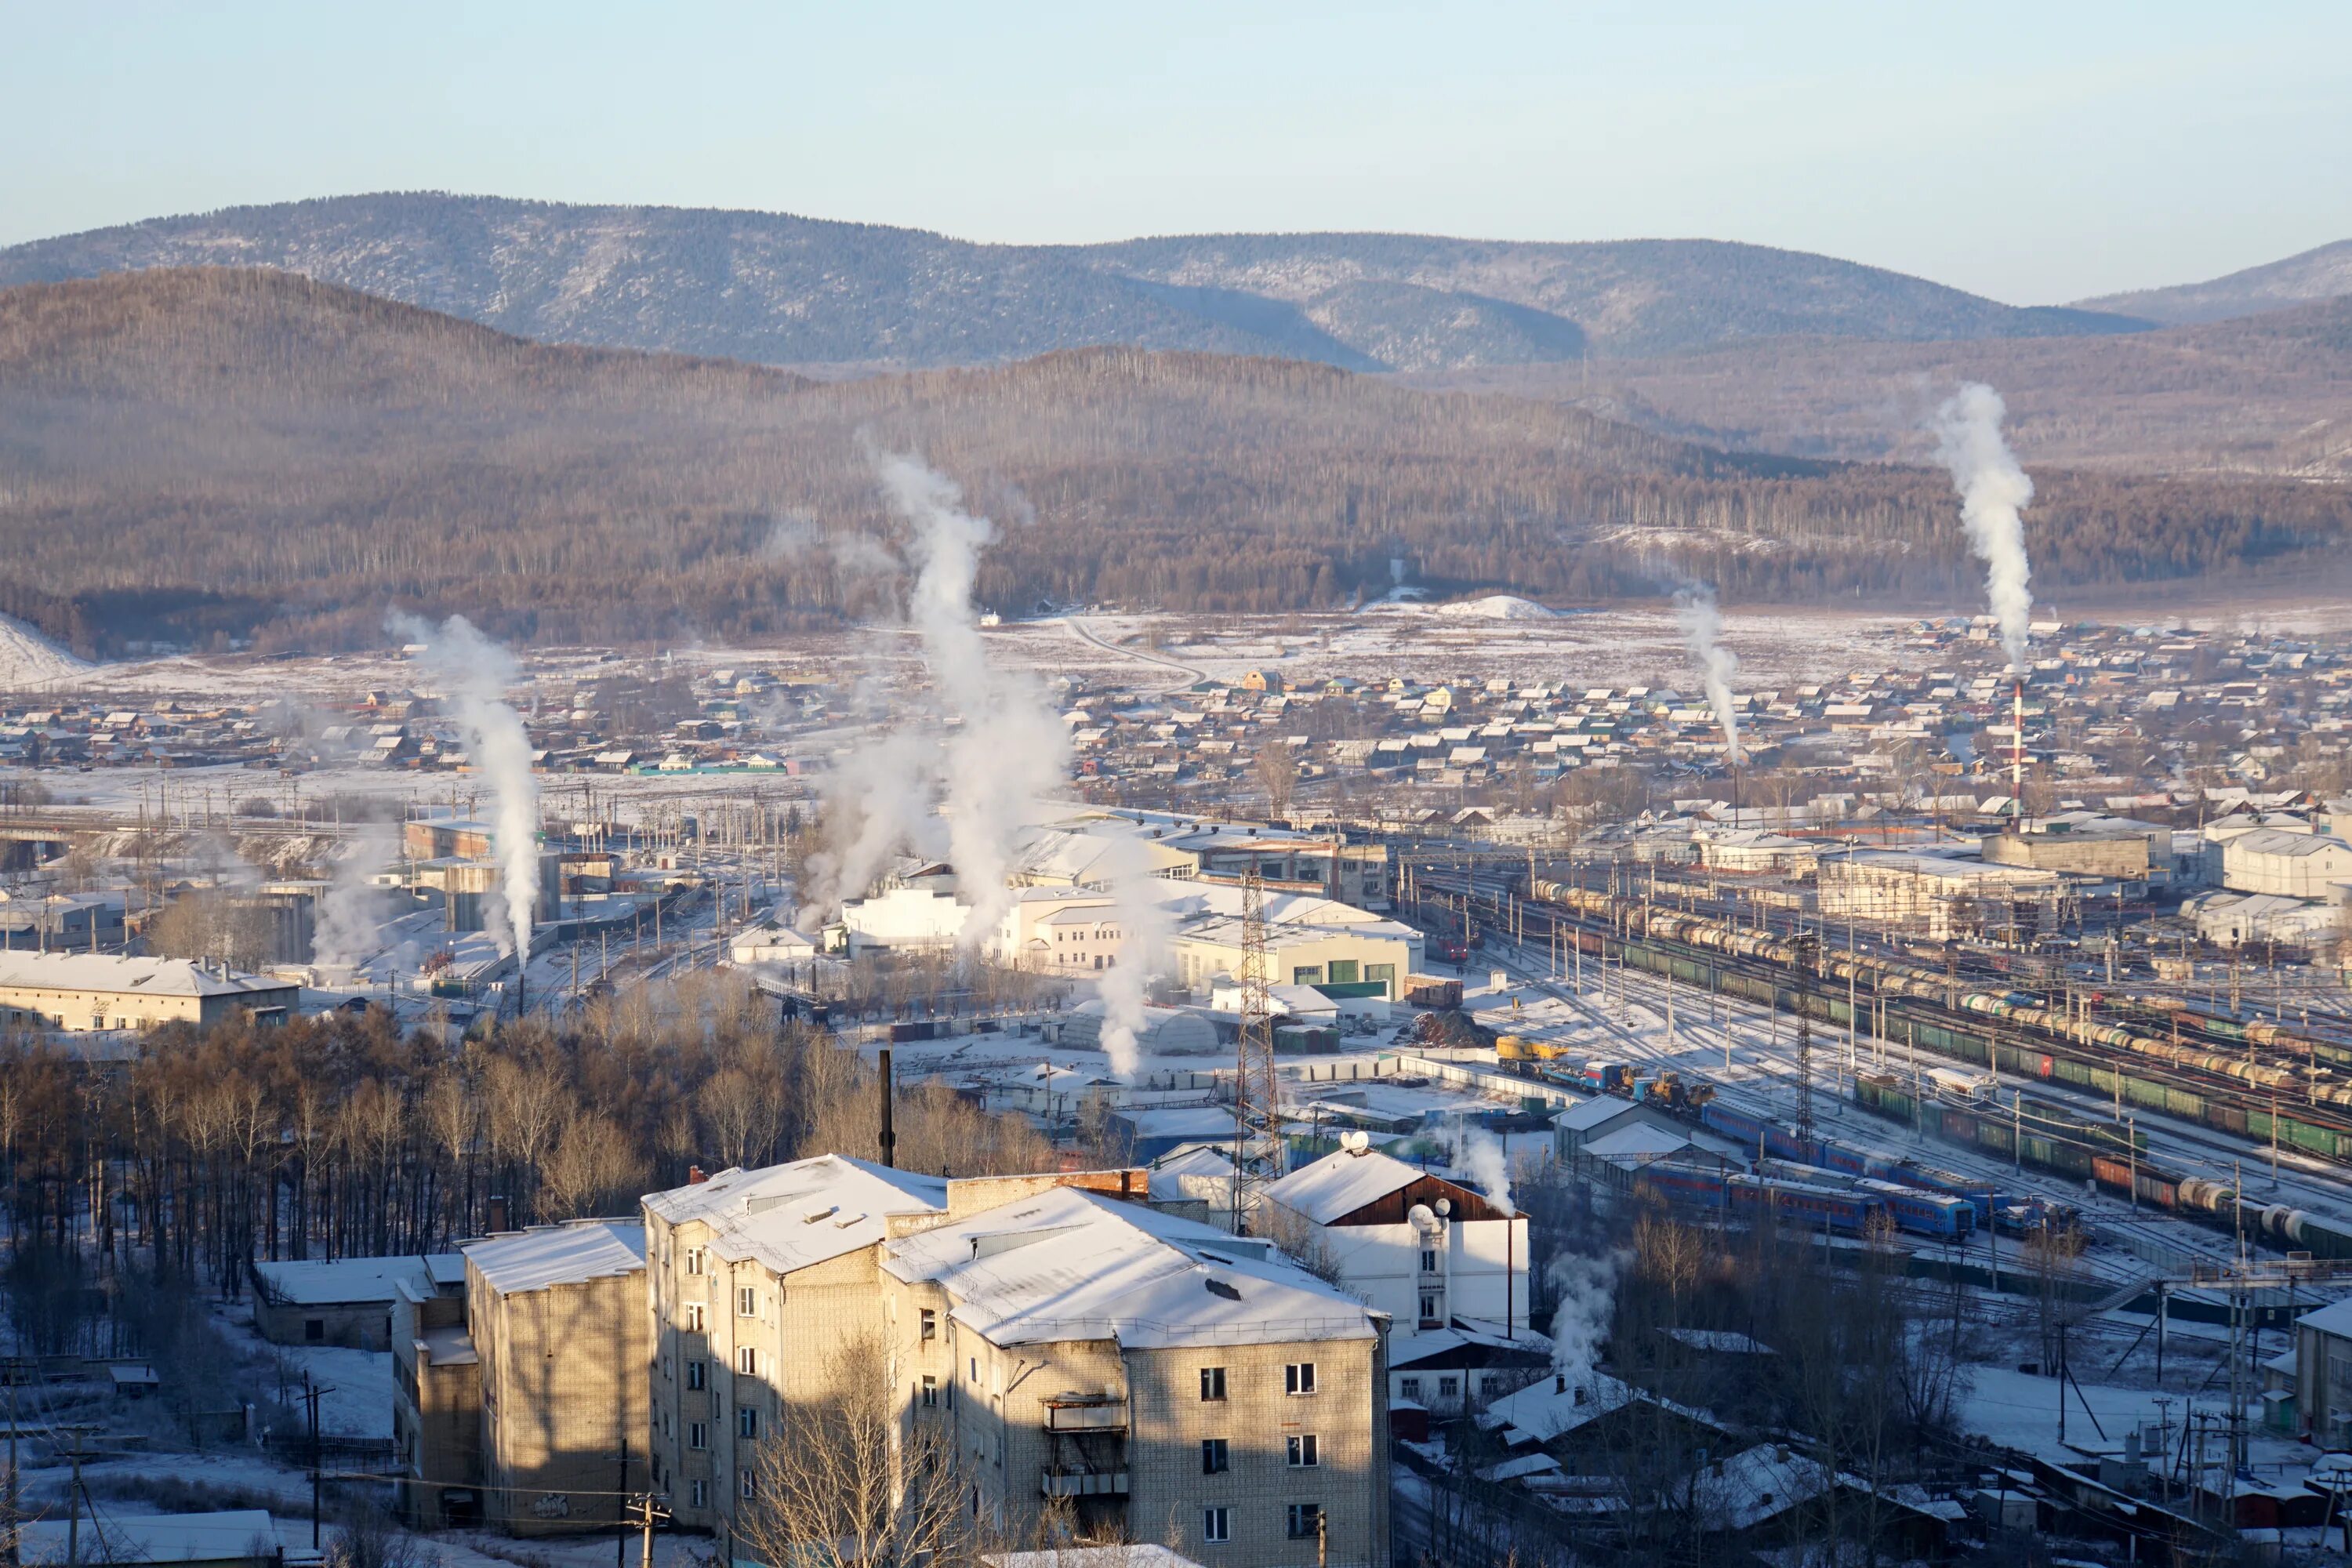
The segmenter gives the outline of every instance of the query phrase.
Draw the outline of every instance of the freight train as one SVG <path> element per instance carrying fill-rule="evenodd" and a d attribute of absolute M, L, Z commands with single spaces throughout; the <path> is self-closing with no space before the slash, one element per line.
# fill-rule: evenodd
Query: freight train
<path fill-rule="evenodd" d="M 2352 1259 L 2352 1228 L 2284 1205 L 2263 1205 L 2244 1197 L 2226 1182 L 2180 1174 L 2148 1158 L 2144 1135 L 2073 1120 L 2053 1108 L 2030 1102 L 2004 1109 L 1956 1105 L 1921 1096 L 1893 1075 L 1860 1075 L 1855 1080 L 1855 1101 L 1874 1113 L 2020 1163 L 2085 1182 L 2143 1205 L 2326 1259 Z"/>
<path fill-rule="evenodd" d="M 1990 993 L 1928 968 L 1874 954 L 1820 951 L 1811 974 L 1802 972 L 1798 946 L 1785 938 L 1677 911 L 1641 909 L 1573 885 L 1537 879 L 1535 897 L 1589 918 L 1625 921 L 1627 937 L 1609 939 L 1610 952 L 1630 964 L 1675 980 L 1845 1027 L 1860 1014 L 1860 1031 L 2015 1078 L 2062 1084 L 2253 1141 L 2352 1164 L 2352 1086 L 2326 1067 L 2283 1066 L 2191 1043 L 2177 1044 L 2125 1026 L 2080 1020 L 2019 993 Z M 2288 1038 L 2273 1026 L 2242 1026 L 2250 1042 L 2285 1050 Z M 1601 933 L 1563 930 L 1563 938 L 1597 952 Z"/>

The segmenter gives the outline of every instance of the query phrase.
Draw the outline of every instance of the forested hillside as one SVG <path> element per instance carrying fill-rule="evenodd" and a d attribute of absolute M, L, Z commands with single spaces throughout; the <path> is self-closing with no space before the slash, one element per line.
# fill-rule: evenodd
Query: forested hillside
<path fill-rule="evenodd" d="M 1526 398 L 1432 395 L 1317 364 L 1116 349 L 1052 354 L 1010 366 L 821 383 L 735 363 L 531 344 L 472 324 L 276 272 L 173 269 L 0 292 L 0 605 L 85 652 L 106 652 L 124 636 L 259 636 L 263 647 L 378 643 L 385 607 L 467 612 L 505 635 L 562 640 L 748 637 L 891 609 L 901 584 L 884 552 L 898 545 L 872 479 L 873 449 L 918 450 L 1006 527 L 983 561 L 982 596 L 1006 612 L 1096 601 L 1194 611 L 1340 606 L 1391 586 L 1391 561 L 1436 591 L 1501 588 L 1556 601 L 1652 594 L 1688 572 L 1749 603 L 1877 595 L 1968 604 L 1975 583 L 1947 479 L 1924 470 L 1731 456 Z M 2294 557 L 2332 558 L 2348 521 L 2341 489 L 2310 485 L 2158 483 L 2046 472 L 2030 521 L 2038 582 L 2085 584 L 2230 574 Z"/>
<path fill-rule="evenodd" d="M 431 193 L 382 193 L 164 218 L 0 248 L 0 287 L 155 267 L 227 265 L 275 268 L 474 320 L 537 340 L 693 353 L 773 364 L 846 364 L 897 368 L 999 363 L 1064 348 L 1108 345 L 1281 355 L 1361 369 L 1409 370 L 1574 361 L 1583 354 L 1646 353 L 1791 332 L 1902 340 L 2102 333 L 2146 326 L 2131 318 L 2076 309 L 2018 309 L 1923 279 L 1822 256 L 1697 239 L 1541 245 L 1379 234 L 1226 235 L 1076 247 L 982 245 L 923 231 L 748 211 L 582 205 Z"/>

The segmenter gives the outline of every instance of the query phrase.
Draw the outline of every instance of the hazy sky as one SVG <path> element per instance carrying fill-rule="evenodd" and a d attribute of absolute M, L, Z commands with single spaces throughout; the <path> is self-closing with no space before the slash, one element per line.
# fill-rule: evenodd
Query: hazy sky
<path fill-rule="evenodd" d="M 165 214 L 323 195 L 422 187 L 569 200 L 740 206 L 919 226 L 982 240 L 1075 241 L 1206 230 L 1385 229 L 1554 240 L 1694 235 L 1828 251 L 2028 304 L 2210 276 L 2352 236 L 2352 4 L 2324 3 L 1745 4 L 1154 5 L 551 4 L 0 4 L 0 244 Z"/>

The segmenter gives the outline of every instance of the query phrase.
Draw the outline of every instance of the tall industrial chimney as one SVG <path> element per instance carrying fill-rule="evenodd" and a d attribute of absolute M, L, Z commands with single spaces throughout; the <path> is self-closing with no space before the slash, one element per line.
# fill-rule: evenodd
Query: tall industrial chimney
<path fill-rule="evenodd" d="M 887 1167 L 895 1168 L 894 1089 L 892 1050 L 887 1043 L 878 1049 L 878 1090 L 880 1097 L 880 1116 L 879 1150 L 881 1163 Z"/>
<path fill-rule="evenodd" d="M 2011 795 L 2013 821 L 2021 831 L 2023 818 L 2022 786 L 2022 695 L 2024 676 L 2020 670 L 2013 684 Z"/>

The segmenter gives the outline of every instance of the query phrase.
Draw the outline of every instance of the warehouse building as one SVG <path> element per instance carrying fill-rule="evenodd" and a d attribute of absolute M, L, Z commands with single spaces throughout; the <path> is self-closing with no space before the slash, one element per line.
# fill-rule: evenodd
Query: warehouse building
<path fill-rule="evenodd" d="M 284 981 L 239 973 L 205 962 L 99 954 L 0 952 L 0 1025 L 78 1032 L 143 1028 L 177 1021 L 207 1027 L 241 1016 L 264 1024 L 285 1022 L 298 1006 L 299 986 Z"/>
<path fill-rule="evenodd" d="M 255 1261 L 249 1265 L 255 1297 L 254 1317 L 257 1333 L 271 1342 L 284 1345 L 324 1344 L 383 1352 L 393 1348 L 393 1316 L 402 1286 L 413 1284 L 421 1293 L 462 1300 L 466 1279 L 465 1259 L 459 1253 L 302 1260 Z"/>
<path fill-rule="evenodd" d="M 1914 852 L 1865 851 L 1822 862 L 1818 878 L 1817 906 L 1825 921 L 1851 919 L 1895 928 L 1937 941 L 1966 936 L 2016 942 L 2058 926 L 2064 883 L 2057 872 Z"/>
<path fill-rule="evenodd" d="M 2210 836 L 2205 850 L 2211 883 L 2232 891 L 2338 902 L 2346 901 L 2348 884 L 2352 884 L 2352 844 L 2329 835 L 2272 827 L 2256 827 L 2218 838 Z"/>

